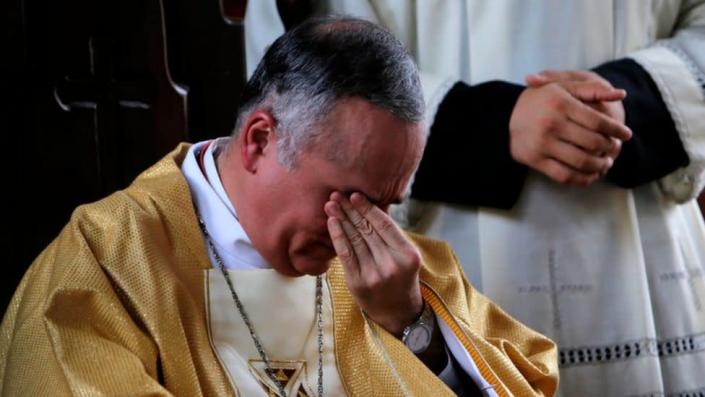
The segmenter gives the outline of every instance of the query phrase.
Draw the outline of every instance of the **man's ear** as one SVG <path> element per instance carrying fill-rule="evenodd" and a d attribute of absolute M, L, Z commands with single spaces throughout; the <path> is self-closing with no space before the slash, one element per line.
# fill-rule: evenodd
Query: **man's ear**
<path fill-rule="evenodd" d="M 264 156 L 271 155 L 276 155 L 276 133 L 275 135 L 276 122 L 271 113 L 265 110 L 256 110 L 248 117 L 246 122 L 240 135 L 240 154 L 241 160 L 245 169 L 252 173 L 256 173 L 260 161 Z"/>

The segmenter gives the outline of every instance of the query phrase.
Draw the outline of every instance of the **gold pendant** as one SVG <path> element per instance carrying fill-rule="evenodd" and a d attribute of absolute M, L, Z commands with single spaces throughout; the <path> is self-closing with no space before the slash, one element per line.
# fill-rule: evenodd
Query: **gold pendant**
<path fill-rule="evenodd" d="M 274 370 L 275 377 L 283 387 L 287 396 L 306 397 L 314 397 L 315 395 L 308 386 L 306 382 L 306 360 L 293 360 L 287 361 L 269 360 L 270 367 Z M 263 360 L 256 359 L 249 359 L 249 368 L 251 372 L 268 394 L 268 396 L 276 397 L 279 389 L 267 373 L 267 368 Z"/>

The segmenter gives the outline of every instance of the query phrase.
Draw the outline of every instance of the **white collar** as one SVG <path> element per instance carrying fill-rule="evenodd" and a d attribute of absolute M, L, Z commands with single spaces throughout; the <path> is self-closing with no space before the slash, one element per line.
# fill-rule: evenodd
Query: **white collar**
<path fill-rule="evenodd" d="M 220 138 L 209 144 L 204 155 L 204 171 L 199 165 L 198 155 L 200 151 L 209 141 L 200 142 L 193 145 L 189 150 L 181 168 L 190 188 L 197 211 L 203 221 L 216 249 L 223 260 L 226 267 L 232 269 L 254 269 L 271 267 L 253 246 L 249 238 L 239 222 L 236 212 L 225 191 L 216 166 L 214 152 L 227 144 L 228 138 Z M 208 250 L 212 265 L 217 266 L 213 253 Z"/>

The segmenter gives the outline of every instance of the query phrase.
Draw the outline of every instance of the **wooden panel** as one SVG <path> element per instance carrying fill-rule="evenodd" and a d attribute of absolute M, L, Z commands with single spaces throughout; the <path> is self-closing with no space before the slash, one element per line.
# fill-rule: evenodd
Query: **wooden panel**
<path fill-rule="evenodd" d="M 230 135 L 234 126 L 236 113 L 245 79 L 244 34 L 243 21 L 223 16 L 223 5 L 218 1 L 170 0 L 166 12 L 166 26 L 168 39 L 168 56 L 171 75 L 177 83 L 189 88 L 189 123 L 190 137 L 193 142 L 215 137 Z M 237 12 L 244 7 L 243 1 L 231 0 L 228 5 Z"/>
<path fill-rule="evenodd" d="M 77 205 L 95 200 L 126 186 L 136 175 L 188 137 L 186 92 L 171 81 L 167 68 L 162 5 L 161 0 L 123 0 L 116 2 L 98 2 L 86 0 L 61 0 L 46 2 L 13 0 L 0 4 L 3 56 L 0 85 L 3 100 L 0 106 L 0 127 L 9 143 L 6 169 L 10 170 L 10 189 L 6 190 L 11 211 L 3 246 L 10 254 L 3 271 L 2 303 L 4 307 L 21 275 L 32 260 L 57 234 Z"/>

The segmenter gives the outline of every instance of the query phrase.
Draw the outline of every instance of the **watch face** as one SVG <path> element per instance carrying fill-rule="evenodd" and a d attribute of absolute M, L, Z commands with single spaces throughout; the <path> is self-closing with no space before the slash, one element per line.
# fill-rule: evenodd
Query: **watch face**
<path fill-rule="evenodd" d="M 406 340 L 406 344 L 412 352 L 417 353 L 424 351 L 430 344 L 432 335 L 430 330 L 426 327 L 422 326 L 417 326 L 410 330 Z"/>

